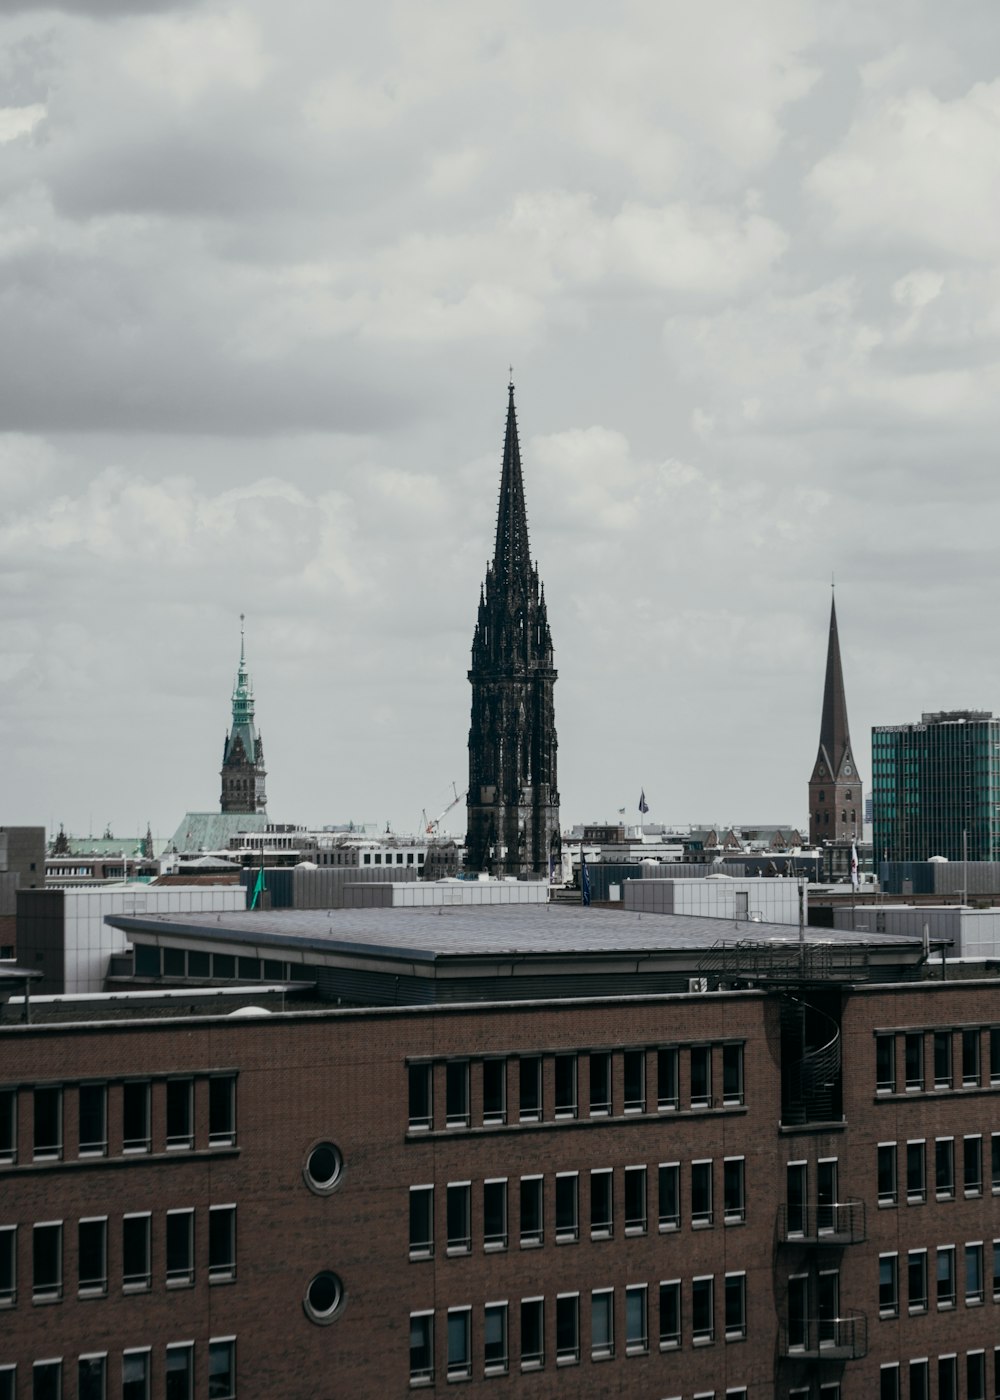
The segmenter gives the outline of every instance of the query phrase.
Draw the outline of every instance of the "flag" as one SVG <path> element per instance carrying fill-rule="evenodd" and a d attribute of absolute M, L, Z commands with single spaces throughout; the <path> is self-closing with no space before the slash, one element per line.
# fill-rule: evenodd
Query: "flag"
<path fill-rule="evenodd" d="M 850 874 L 852 887 L 856 891 L 859 887 L 858 858 L 856 844 L 852 842 L 851 858 L 850 863 Z"/>
<path fill-rule="evenodd" d="M 259 896 L 265 889 L 264 870 L 262 866 L 258 874 L 251 905 L 251 911 L 256 907 Z"/>
<path fill-rule="evenodd" d="M 625 815 L 626 811 L 625 807 L 618 809 L 619 816 L 620 815 Z"/>
<path fill-rule="evenodd" d="M 638 807 L 640 814 L 645 814 L 650 810 L 646 801 L 643 788 L 641 792 Z"/>
<path fill-rule="evenodd" d="M 581 846 L 581 886 L 582 902 L 585 907 L 589 907 L 591 903 L 591 890 L 589 872 L 586 862 L 585 854 Z"/>

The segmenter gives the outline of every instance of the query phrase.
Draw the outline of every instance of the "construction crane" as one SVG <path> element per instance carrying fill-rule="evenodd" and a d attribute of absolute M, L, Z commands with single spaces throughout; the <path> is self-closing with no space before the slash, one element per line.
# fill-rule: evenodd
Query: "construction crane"
<path fill-rule="evenodd" d="M 453 781 L 451 785 L 453 795 L 452 799 L 436 818 L 428 819 L 426 808 L 422 810 L 422 829 L 425 835 L 432 836 L 437 834 L 442 820 L 452 809 L 466 797 L 468 792 L 464 791 L 460 794 L 457 789 L 457 784 Z"/>

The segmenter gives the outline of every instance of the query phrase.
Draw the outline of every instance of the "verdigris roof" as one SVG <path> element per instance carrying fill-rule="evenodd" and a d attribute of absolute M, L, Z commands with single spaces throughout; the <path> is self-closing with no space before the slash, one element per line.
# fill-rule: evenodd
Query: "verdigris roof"
<path fill-rule="evenodd" d="M 187 812 L 168 844 L 168 849 L 175 849 L 179 852 L 222 851 L 228 849 L 230 839 L 242 832 L 264 832 L 269 820 L 266 813 Z"/>

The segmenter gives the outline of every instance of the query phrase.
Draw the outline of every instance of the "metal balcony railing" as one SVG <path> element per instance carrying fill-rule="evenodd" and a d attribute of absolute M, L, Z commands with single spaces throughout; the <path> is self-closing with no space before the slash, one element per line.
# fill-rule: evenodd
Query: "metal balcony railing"
<path fill-rule="evenodd" d="M 833 1318 L 797 1318 L 781 1324 L 779 1345 L 781 1356 L 791 1359 L 820 1360 L 856 1360 L 868 1355 L 867 1316 L 859 1310 L 848 1310 L 845 1315 Z"/>
<path fill-rule="evenodd" d="M 838 1111 L 840 1094 L 841 1058 L 841 1033 L 836 1021 L 816 1008 L 794 998 L 786 997 L 782 1009 L 782 1053 L 787 1059 L 783 1082 L 782 1122 L 786 1125 L 801 1125 L 809 1122 L 830 1121 Z M 810 1043 L 822 1035 L 828 1038 L 821 1044 Z M 801 1054 L 793 1056 L 793 1044 L 799 1048 Z"/>
<path fill-rule="evenodd" d="M 796 1243 L 838 1246 L 864 1242 L 866 1238 L 866 1224 L 865 1203 L 858 1198 L 830 1204 L 781 1204 L 778 1210 L 778 1237 L 781 1243 Z"/>

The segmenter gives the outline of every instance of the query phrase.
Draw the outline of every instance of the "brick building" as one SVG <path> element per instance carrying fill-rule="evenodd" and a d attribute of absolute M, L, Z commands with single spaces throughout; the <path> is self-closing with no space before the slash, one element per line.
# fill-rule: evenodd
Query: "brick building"
<path fill-rule="evenodd" d="M 804 935 L 758 925 L 752 946 L 709 919 L 513 908 L 123 918 L 146 990 L 132 1005 L 34 1001 L 30 1026 L 12 1000 L 0 1026 L 0 1400 L 79 1396 L 381 1399 L 458 1384 L 512 1396 L 805 1397 L 841 1400 L 994 1396 L 1000 1268 L 1000 1132 L 1000 1019 L 993 981 L 923 982 L 921 941 L 881 935 Z M 218 990 L 192 987 L 207 958 Z M 256 976 L 285 980 L 283 992 L 250 986 Z"/>

